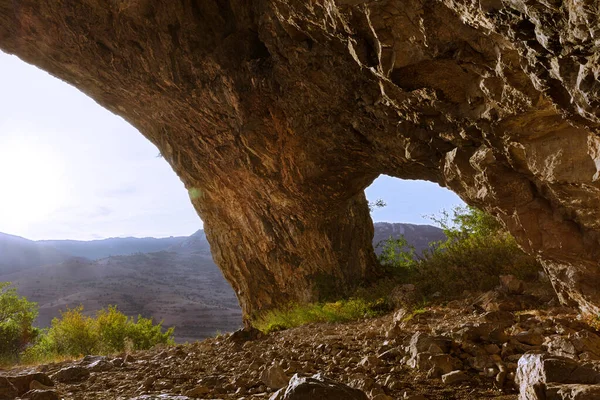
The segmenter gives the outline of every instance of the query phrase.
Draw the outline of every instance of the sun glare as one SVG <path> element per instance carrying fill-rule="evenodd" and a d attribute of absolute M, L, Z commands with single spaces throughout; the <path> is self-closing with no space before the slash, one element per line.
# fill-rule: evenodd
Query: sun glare
<path fill-rule="evenodd" d="M 62 164 L 59 156 L 51 147 L 34 140 L 35 135 L 27 134 L 18 135 L 14 134 L 8 134 L 4 131 L 0 131 L 0 232 L 14 232 L 31 224 L 43 221 L 63 204 L 66 192 L 64 184 Z"/>

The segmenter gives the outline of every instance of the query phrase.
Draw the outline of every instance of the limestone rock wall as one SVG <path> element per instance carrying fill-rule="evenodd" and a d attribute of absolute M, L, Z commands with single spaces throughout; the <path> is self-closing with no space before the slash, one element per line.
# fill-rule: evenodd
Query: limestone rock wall
<path fill-rule="evenodd" d="M 363 190 L 381 173 L 405 179 L 426 179 L 454 189 L 466 202 L 482 207 L 500 217 L 526 250 L 540 256 L 562 300 L 579 304 L 588 312 L 599 312 L 600 153 L 599 6 L 595 0 L 402 0 L 140 0 L 22 1 L 0 0 L 0 48 L 44 69 L 81 89 L 107 108 L 127 119 L 156 145 L 186 185 L 195 206 L 203 220 L 215 260 L 237 292 L 246 315 L 289 301 L 308 301 L 343 292 L 377 272 L 371 241 L 373 231 Z"/>

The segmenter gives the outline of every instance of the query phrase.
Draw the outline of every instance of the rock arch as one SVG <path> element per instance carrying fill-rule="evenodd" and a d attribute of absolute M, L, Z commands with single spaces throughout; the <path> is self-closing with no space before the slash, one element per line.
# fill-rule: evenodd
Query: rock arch
<path fill-rule="evenodd" d="M 238 293 L 245 315 L 286 302 L 313 300 L 331 292 L 339 293 L 378 273 L 371 244 L 372 226 L 363 190 L 381 173 L 405 179 L 426 179 L 451 188 L 468 203 L 480 206 L 501 218 L 525 249 L 541 257 L 563 302 L 576 302 L 589 312 L 600 312 L 599 271 L 600 177 L 598 5 L 592 0 L 575 3 L 550 1 L 384 0 L 96 0 L 39 2 L 34 0 L 0 0 L 0 48 L 78 87 L 103 106 L 125 118 L 155 144 L 186 185 L 195 207 L 204 221 L 215 260 Z"/>

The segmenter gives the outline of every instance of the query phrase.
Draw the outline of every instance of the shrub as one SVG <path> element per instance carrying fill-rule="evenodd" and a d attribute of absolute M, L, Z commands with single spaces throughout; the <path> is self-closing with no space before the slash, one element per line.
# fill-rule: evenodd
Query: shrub
<path fill-rule="evenodd" d="M 75 356 L 93 354 L 99 352 L 99 339 L 97 330 L 93 318 L 83 315 L 83 305 L 60 313 L 62 317 L 53 319 L 50 328 L 47 333 L 47 345 L 52 346 L 55 353 L 61 355 Z"/>
<path fill-rule="evenodd" d="M 401 235 L 397 238 L 391 237 L 376 246 L 382 247 L 382 251 L 379 257 L 379 260 L 382 265 L 393 271 L 394 269 L 409 270 L 414 267 L 416 259 L 416 251 L 414 246 L 409 245 L 404 235 Z"/>
<path fill-rule="evenodd" d="M 38 336 L 39 330 L 33 327 L 32 324 L 38 313 L 37 303 L 29 302 L 26 298 L 18 295 L 16 289 L 8 282 L 0 282 L 0 361 L 5 362 L 13 362 L 18 359 L 19 353 Z"/>
<path fill-rule="evenodd" d="M 94 317 L 83 315 L 83 306 L 61 312 L 61 317 L 52 319 L 51 326 L 35 344 L 25 352 L 25 359 L 29 362 L 41 361 L 63 356 L 78 356 L 92 354 L 110 354 L 124 351 L 149 349 L 160 344 L 173 345 L 174 327 L 162 332 L 162 323 L 155 324 L 149 319 L 138 316 L 137 320 L 118 311 L 116 306 L 110 306 L 106 309 L 99 310 Z"/>
<path fill-rule="evenodd" d="M 535 258 L 524 253 L 518 246 L 515 240 L 493 216 L 473 207 L 456 207 L 451 213 L 443 212 L 440 217 L 431 217 L 432 220 L 440 225 L 448 238 L 444 241 L 432 243 L 430 249 L 418 258 L 403 238 L 397 239 L 389 239 L 384 245 L 384 249 L 379 261 L 390 269 L 399 281 L 415 283 L 425 297 L 430 297 L 436 293 L 445 298 L 455 297 L 465 290 L 490 290 L 498 284 L 498 275 L 512 274 L 522 279 L 531 280 L 536 278 L 541 267 Z"/>
<path fill-rule="evenodd" d="M 132 346 L 132 350 L 145 350 L 161 344 L 166 345 L 173 345 L 174 343 L 173 337 L 174 331 L 173 327 L 167 329 L 166 332 L 162 333 L 162 322 L 155 325 L 152 320 L 138 316 L 137 321 L 133 323 L 133 318 L 131 318 L 128 327 L 128 333 L 127 337 L 131 342 Z M 119 351 L 125 350 L 125 342 Z"/>
<path fill-rule="evenodd" d="M 109 306 L 108 309 L 103 309 L 97 312 L 96 319 L 96 326 L 98 334 L 98 339 L 99 343 L 102 343 L 102 351 L 108 353 L 122 351 L 125 347 L 125 342 L 129 335 L 128 323 L 130 322 L 127 316 L 117 310 L 116 306 Z"/>

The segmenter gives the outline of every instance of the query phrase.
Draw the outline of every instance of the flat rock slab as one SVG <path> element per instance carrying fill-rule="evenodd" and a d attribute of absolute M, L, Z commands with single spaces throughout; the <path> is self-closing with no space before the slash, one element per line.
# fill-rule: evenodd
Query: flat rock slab
<path fill-rule="evenodd" d="M 90 373 L 86 368 L 77 366 L 71 366 L 60 370 L 55 374 L 52 377 L 53 380 L 63 383 L 74 383 L 83 381 L 89 379 Z"/>
<path fill-rule="evenodd" d="M 565 384 L 563 385 L 549 385 L 546 389 L 546 400 L 596 400 L 600 399 L 600 386 L 594 385 L 572 384 Z"/>

